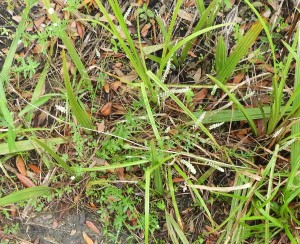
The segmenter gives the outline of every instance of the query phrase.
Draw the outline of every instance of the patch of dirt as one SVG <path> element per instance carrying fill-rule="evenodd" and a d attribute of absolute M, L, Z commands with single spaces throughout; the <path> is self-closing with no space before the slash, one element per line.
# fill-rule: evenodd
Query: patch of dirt
<path fill-rule="evenodd" d="M 101 224 L 96 219 L 96 215 L 90 212 L 82 211 L 83 210 L 77 211 L 73 210 L 61 218 L 58 213 L 51 212 L 39 213 L 34 216 L 24 220 L 17 219 L 15 223 L 19 223 L 20 228 L 19 233 L 12 235 L 5 235 L 0 233 L 0 239 L 5 240 L 9 240 L 9 243 L 30 243 L 48 244 L 53 243 L 58 244 L 65 243 L 80 244 L 85 243 L 84 233 L 95 243 L 109 243 L 106 238 L 101 229 Z M 87 224 L 88 220 L 93 223 L 99 231 L 99 234 L 89 228 Z"/>

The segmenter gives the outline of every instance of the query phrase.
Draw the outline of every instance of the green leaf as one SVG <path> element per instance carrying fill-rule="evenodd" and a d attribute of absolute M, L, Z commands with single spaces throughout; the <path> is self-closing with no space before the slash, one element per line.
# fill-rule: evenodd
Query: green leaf
<path fill-rule="evenodd" d="M 249 49 L 253 44 L 262 30 L 263 28 L 262 24 L 260 22 L 256 22 L 250 29 L 241 39 L 237 45 L 235 49 L 226 61 L 221 69 L 218 73 L 217 78 L 220 82 L 224 84 L 229 78 L 233 72 L 235 68 L 239 62 L 246 54 Z"/>
<path fill-rule="evenodd" d="M 219 74 L 220 70 L 222 70 L 226 61 L 227 57 L 227 51 L 225 42 L 222 36 L 221 35 L 218 39 L 216 50 L 215 60 L 216 64 L 216 69 L 217 75 Z"/>
<path fill-rule="evenodd" d="M 34 187 L 28 188 L 14 192 L 4 197 L 0 198 L 0 207 L 14 203 L 42 196 L 49 196 L 51 193 L 51 188 L 44 186 L 36 186 L 38 187 Z"/>
<path fill-rule="evenodd" d="M 86 128 L 93 129 L 94 127 L 88 115 L 84 109 L 80 106 L 74 93 L 73 92 L 71 84 L 67 66 L 65 52 L 63 51 L 62 50 L 63 70 L 63 76 L 66 89 L 67 93 L 68 101 L 72 110 L 73 113 L 77 120 L 80 125 Z"/>

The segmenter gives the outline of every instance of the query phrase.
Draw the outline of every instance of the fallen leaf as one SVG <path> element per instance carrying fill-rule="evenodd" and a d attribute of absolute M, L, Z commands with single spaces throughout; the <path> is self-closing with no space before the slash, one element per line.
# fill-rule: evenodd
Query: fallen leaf
<path fill-rule="evenodd" d="M 41 16 L 41 17 L 34 20 L 34 23 L 36 27 L 40 27 L 43 22 L 45 21 L 46 17 L 45 16 Z"/>
<path fill-rule="evenodd" d="M 109 116 L 111 114 L 112 110 L 112 102 L 109 102 L 107 103 L 102 107 L 100 111 L 103 116 Z"/>
<path fill-rule="evenodd" d="M 172 179 L 173 183 L 176 183 L 185 181 L 185 179 L 180 177 L 181 178 L 174 178 Z"/>
<path fill-rule="evenodd" d="M 233 84 L 238 84 L 244 79 L 245 75 L 242 73 L 240 73 L 236 75 L 233 80 Z"/>
<path fill-rule="evenodd" d="M 93 240 L 83 231 L 83 237 L 86 243 L 87 244 L 94 244 Z"/>
<path fill-rule="evenodd" d="M 86 223 L 87 227 L 97 234 L 100 234 L 100 232 L 98 228 L 96 227 L 94 223 L 90 221 L 86 221 Z"/>
<path fill-rule="evenodd" d="M 25 164 L 24 160 L 21 156 L 17 156 L 16 161 L 16 165 L 20 174 L 24 175 L 22 176 L 27 176 Z"/>
<path fill-rule="evenodd" d="M 76 229 L 72 229 L 70 233 L 71 236 L 75 234 L 76 234 Z"/>
<path fill-rule="evenodd" d="M 15 205 L 13 204 L 11 205 L 10 206 L 11 216 L 12 218 L 16 217 L 17 213 L 17 210 Z"/>
<path fill-rule="evenodd" d="M 111 87 L 116 93 L 118 89 L 121 85 L 122 84 L 121 81 L 118 80 L 112 83 L 111 82 Z"/>
<path fill-rule="evenodd" d="M 105 128 L 105 126 L 104 119 L 101 123 L 97 123 L 97 131 L 101 133 L 102 132 L 104 132 Z"/>
<path fill-rule="evenodd" d="M 78 196 L 77 194 L 74 198 L 74 202 L 76 205 L 79 201 L 81 197 L 80 193 Z"/>
<path fill-rule="evenodd" d="M 59 225 L 59 221 L 58 223 L 57 219 L 54 219 L 53 223 L 52 224 L 52 229 L 57 229 Z"/>
<path fill-rule="evenodd" d="M 98 20 L 102 22 L 108 22 L 107 18 L 104 16 L 103 16 L 98 19 Z M 115 21 L 115 16 L 114 16 L 110 14 L 108 14 L 109 19 L 113 21 L 114 19 Z"/>
<path fill-rule="evenodd" d="M 184 10 L 180 9 L 178 12 L 178 16 L 181 18 L 191 22 L 193 21 L 194 15 L 193 15 L 189 13 Z"/>
<path fill-rule="evenodd" d="M 124 173 L 124 168 L 116 168 L 116 170 L 115 170 L 117 174 L 119 180 L 125 180 Z"/>
<path fill-rule="evenodd" d="M 17 178 L 18 178 L 25 187 L 32 187 L 36 186 L 30 179 L 23 175 L 18 173 L 16 173 Z"/>
<path fill-rule="evenodd" d="M 76 24 L 77 32 L 80 38 L 83 39 L 84 33 L 85 30 L 83 24 L 82 26 L 81 22 L 77 21 Z"/>
<path fill-rule="evenodd" d="M 30 164 L 28 165 L 31 170 L 36 174 L 40 174 L 41 172 L 42 171 L 38 168 L 39 167 L 33 164 Z"/>
<path fill-rule="evenodd" d="M 109 93 L 110 89 L 109 83 L 106 82 L 103 87 L 105 92 L 108 93 Z"/>
<path fill-rule="evenodd" d="M 151 28 L 151 25 L 152 24 L 148 23 L 144 25 L 141 31 L 141 35 L 142 37 L 146 37 L 150 28 Z"/>
<path fill-rule="evenodd" d="M 119 76 L 122 82 L 127 83 L 131 82 L 137 79 L 138 77 L 138 73 L 136 71 L 132 71 L 126 75 L 120 76 Z"/>
<path fill-rule="evenodd" d="M 208 90 L 209 89 L 205 88 L 203 89 L 202 89 L 198 92 L 197 92 L 193 98 L 193 103 L 198 103 L 200 102 L 207 96 Z"/>

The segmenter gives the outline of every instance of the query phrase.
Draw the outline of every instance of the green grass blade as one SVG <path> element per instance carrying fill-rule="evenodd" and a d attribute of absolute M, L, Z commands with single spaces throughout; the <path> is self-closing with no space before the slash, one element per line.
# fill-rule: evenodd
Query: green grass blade
<path fill-rule="evenodd" d="M 172 202 L 175 214 L 177 221 L 177 223 L 180 227 L 181 230 L 183 228 L 183 224 L 181 218 L 178 207 L 175 195 L 175 191 L 173 183 L 172 172 L 171 166 L 170 168 L 169 166 L 167 171 L 168 175 L 168 178 L 169 192 L 171 196 L 172 200 Z"/>
<path fill-rule="evenodd" d="M 180 228 L 176 222 L 168 212 L 166 212 L 166 221 L 170 223 L 171 223 L 172 227 L 173 227 L 175 232 L 178 236 L 181 241 L 181 243 L 185 244 L 189 244 L 189 242 L 184 234 L 184 233 Z"/>
<path fill-rule="evenodd" d="M 73 169 L 62 159 L 57 155 L 55 151 L 50 148 L 47 144 L 42 142 L 42 141 L 35 138 L 30 139 L 33 141 L 46 151 L 54 160 L 55 158 L 55 160 L 59 166 L 63 168 L 69 175 L 73 175 L 74 173 Z"/>
<path fill-rule="evenodd" d="M 221 1 L 219 0 L 213 0 L 210 4 L 205 10 L 201 16 L 199 21 L 193 30 L 193 33 L 195 33 L 199 31 L 205 26 L 208 24 L 208 20 L 209 16 L 215 18 L 218 12 L 217 10 L 219 7 L 219 5 L 216 5 Z M 180 59 L 179 60 L 180 64 L 183 64 L 185 61 L 188 54 L 188 53 L 193 45 L 193 39 L 186 43 L 186 44 L 183 48 Z"/>
<path fill-rule="evenodd" d="M 228 89 L 222 82 L 215 78 L 209 75 L 206 75 L 214 82 L 227 94 L 230 99 L 242 112 L 247 120 L 254 134 L 256 135 L 258 134 L 257 131 L 255 124 L 253 120 L 247 111 L 244 107 L 238 100 L 235 96 L 235 95 L 231 93 Z"/>
<path fill-rule="evenodd" d="M 77 100 L 74 93 L 73 92 L 71 84 L 66 61 L 66 57 L 64 51 L 62 51 L 63 69 L 63 76 L 66 89 L 67 93 L 68 101 L 72 110 L 73 113 L 77 120 L 80 125 L 86 128 L 93 129 L 93 125 L 90 119 L 90 118 L 86 112 L 80 105 Z"/>
<path fill-rule="evenodd" d="M 61 34 L 60 38 L 61 38 L 71 57 L 85 84 L 90 85 L 91 85 L 91 81 L 88 75 L 88 73 L 77 52 L 73 44 L 65 30 L 61 30 Z M 47 11 L 48 11 L 48 15 L 52 22 L 57 24 L 58 22 L 59 24 L 60 20 L 58 17 L 53 9 L 51 4 L 49 0 L 43 0 L 44 5 Z M 49 14 L 49 9 L 52 9 L 54 12 L 53 14 Z"/>
<path fill-rule="evenodd" d="M 224 40 L 222 36 L 221 35 L 218 39 L 216 50 L 215 60 L 216 64 L 216 69 L 217 75 L 218 75 L 220 71 L 224 68 L 225 62 L 226 64 L 227 54 L 226 45 Z"/>
<path fill-rule="evenodd" d="M 164 189 L 163 190 L 163 185 L 161 171 L 161 167 L 158 168 L 153 171 L 153 173 L 154 183 L 156 191 L 161 195 L 163 195 Z M 151 163 L 152 166 L 156 166 L 159 162 L 156 148 L 154 143 L 153 140 L 151 140 L 150 145 Z"/>
<path fill-rule="evenodd" d="M 225 122 L 229 122 L 242 121 L 247 120 L 243 112 L 239 110 L 225 109 L 224 110 L 206 111 L 204 119 L 202 121 L 203 124 L 207 124 Z M 271 108 L 269 107 L 264 107 L 266 106 L 259 108 L 244 108 L 253 120 L 258 119 L 270 118 L 271 112 Z M 291 105 L 290 107 L 281 107 L 281 110 L 286 109 L 284 115 L 288 115 L 292 110 L 292 109 Z M 198 119 L 203 112 L 204 111 L 197 112 L 199 111 L 193 113 Z M 299 91 L 300 93 L 300 88 Z"/>
<path fill-rule="evenodd" d="M 44 186 L 35 186 L 37 187 L 33 187 L 20 190 L 14 192 L 4 197 L 0 198 L 0 207 L 11 204 L 21 201 L 27 200 L 33 198 L 44 196 L 48 196 L 51 195 L 51 188 Z"/>
<path fill-rule="evenodd" d="M 249 49 L 253 44 L 262 30 L 263 28 L 262 24 L 260 22 L 256 22 L 250 29 L 241 39 L 238 43 L 235 49 L 225 62 L 222 67 L 223 68 L 219 70 L 217 77 L 218 80 L 224 84 L 229 79 L 233 72 L 235 68 L 242 58 L 245 56 Z"/>
<path fill-rule="evenodd" d="M 1 143 L 0 146 L 0 155 L 6 155 L 12 153 L 19 153 L 36 149 L 36 144 L 32 143 L 31 140 L 24 140 L 22 141 L 17 141 L 16 144 L 16 149 L 15 149 L 12 151 L 10 151 L 8 146 L 7 143 Z M 66 139 L 64 138 L 50 138 L 46 139 L 38 139 L 44 143 L 55 145 L 66 143 Z"/>
<path fill-rule="evenodd" d="M 34 100 L 23 109 L 19 112 L 18 116 L 21 117 L 23 117 L 26 113 L 27 115 L 40 106 L 44 104 L 49 101 L 49 99 L 55 94 L 46 94 Z"/>
<path fill-rule="evenodd" d="M 151 172 L 148 168 L 145 173 L 145 204 L 144 208 L 145 218 L 145 243 L 148 244 L 149 242 L 149 233 L 150 215 L 150 192 Z"/>

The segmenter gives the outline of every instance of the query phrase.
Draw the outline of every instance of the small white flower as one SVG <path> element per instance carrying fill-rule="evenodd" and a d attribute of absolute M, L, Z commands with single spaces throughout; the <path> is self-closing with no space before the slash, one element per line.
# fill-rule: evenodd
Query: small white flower
<path fill-rule="evenodd" d="M 172 58 L 170 58 L 167 63 L 166 68 L 164 74 L 161 79 L 161 82 L 164 83 L 169 73 L 171 68 L 171 64 Z"/>
<path fill-rule="evenodd" d="M 218 86 L 215 84 L 211 92 L 211 95 L 214 96 L 217 90 Z"/>
<path fill-rule="evenodd" d="M 181 163 L 185 165 L 190 171 L 192 174 L 196 174 L 196 170 L 193 165 L 189 162 L 185 160 L 181 160 Z"/>
<path fill-rule="evenodd" d="M 48 12 L 50 15 L 54 14 L 54 9 L 53 8 L 49 8 L 48 11 Z"/>
<path fill-rule="evenodd" d="M 209 129 L 210 130 L 212 130 L 221 126 L 225 123 L 223 122 L 219 123 L 216 123 L 210 126 Z"/>
<path fill-rule="evenodd" d="M 130 6 L 124 15 L 124 20 L 126 21 L 132 10 L 132 6 L 130 4 Z"/>
<path fill-rule="evenodd" d="M 225 170 L 219 166 L 214 163 L 210 161 L 207 161 L 205 164 L 210 166 L 220 171 L 221 172 L 225 172 Z"/>
<path fill-rule="evenodd" d="M 66 114 L 64 113 L 66 113 L 66 108 L 62 106 L 58 105 L 55 105 L 56 109 L 62 113 Z"/>
<path fill-rule="evenodd" d="M 245 94 L 247 95 L 243 97 L 242 100 L 245 101 L 251 97 L 255 94 L 255 91 L 253 91 L 251 92 L 247 94 Z"/>
<path fill-rule="evenodd" d="M 71 181 L 75 180 L 75 176 L 71 176 L 70 179 L 71 180 L 73 180 Z"/>
<path fill-rule="evenodd" d="M 279 149 L 279 151 L 285 150 L 286 149 L 292 144 L 296 141 L 296 138 L 292 138 L 294 139 L 289 140 L 282 145 Z"/>
<path fill-rule="evenodd" d="M 58 23 L 53 23 L 53 26 L 56 27 L 58 26 Z"/>
<path fill-rule="evenodd" d="M 200 122 L 201 124 L 205 116 L 206 112 L 205 110 L 203 113 L 201 113 L 199 117 L 195 123 L 196 124 L 192 127 L 195 129 L 199 126 Z"/>
<path fill-rule="evenodd" d="M 283 129 L 283 127 L 281 128 L 274 133 L 272 137 L 275 138 L 279 136 L 279 135 Z"/>

